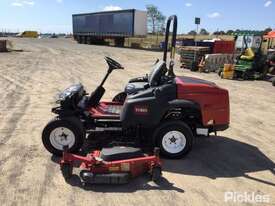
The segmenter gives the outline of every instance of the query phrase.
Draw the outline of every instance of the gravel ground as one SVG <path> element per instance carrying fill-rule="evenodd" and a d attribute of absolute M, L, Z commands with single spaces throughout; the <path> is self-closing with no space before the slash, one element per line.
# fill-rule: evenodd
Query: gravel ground
<path fill-rule="evenodd" d="M 110 205 L 153 205 L 157 206 L 168 205 L 275 205 L 275 149 L 275 89 L 270 82 L 258 81 L 240 81 L 222 80 L 215 74 L 202 74 L 176 69 L 177 75 L 187 75 L 201 78 L 215 82 L 230 91 L 231 121 L 230 129 L 208 138 L 198 138 L 191 153 L 185 158 L 181 160 L 164 160 L 164 178 L 159 185 L 152 183 L 146 176 L 135 179 L 127 185 L 119 186 L 92 186 L 85 189 L 76 181 L 68 185 L 63 179 L 58 165 L 55 160 L 44 148 L 41 142 L 41 132 L 46 123 L 54 116 L 50 112 L 54 95 L 59 91 L 74 83 L 82 82 L 88 91 L 92 91 L 97 85 L 105 73 L 106 67 L 103 57 L 108 55 L 122 63 L 126 69 L 114 72 L 106 83 L 107 94 L 103 98 L 110 99 L 118 92 L 122 90 L 128 79 L 148 73 L 152 64 L 157 58 L 161 58 L 163 53 L 101 46 L 78 45 L 70 40 L 60 39 L 42 39 L 38 40 L 18 39 L 12 39 L 15 46 L 25 51 L 21 52 L 0 53 L 0 105 L 0 199 L 1 205 Z M 230 201 L 224 202 L 225 192 L 237 192 L 241 195 L 266 195 L 269 203 L 242 203 L 242 198 L 238 202 Z"/>

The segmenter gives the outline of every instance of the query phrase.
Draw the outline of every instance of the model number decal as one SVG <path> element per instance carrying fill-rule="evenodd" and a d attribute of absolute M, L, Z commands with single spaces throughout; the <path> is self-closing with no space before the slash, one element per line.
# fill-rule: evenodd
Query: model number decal
<path fill-rule="evenodd" d="M 147 107 L 143 106 L 135 106 L 134 108 L 134 112 L 137 114 L 145 115 L 149 113 L 147 112 L 149 112 Z"/>

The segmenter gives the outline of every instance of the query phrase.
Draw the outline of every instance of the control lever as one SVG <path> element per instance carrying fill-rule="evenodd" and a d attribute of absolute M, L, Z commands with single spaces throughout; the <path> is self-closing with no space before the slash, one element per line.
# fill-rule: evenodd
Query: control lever
<path fill-rule="evenodd" d="M 159 88 L 155 88 L 153 91 L 154 96 L 157 97 L 159 96 L 161 91 L 160 90 Z"/>
<path fill-rule="evenodd" d="M 153 64 L 155 65 L 159 62 L 159 58 L 157 58 L 156 62 Z"/>

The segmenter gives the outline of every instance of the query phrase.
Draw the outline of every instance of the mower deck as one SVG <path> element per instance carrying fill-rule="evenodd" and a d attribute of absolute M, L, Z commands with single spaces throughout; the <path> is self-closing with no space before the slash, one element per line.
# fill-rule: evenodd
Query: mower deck
<path fill-rule="evenodd" d="M 84 183 L 97 184 L 123 184 L 127 183 L 131 177 L 136 177 L 143 174 L 147 172 L 151 175 L 153 181 L 157 181 L 161 175 L 161 163 L 159 157 L 159 149 L 155 149 L 154 155 L 150 156 L 143 153 L 140 149 L 131 147 L 114 147 L 110 148 L 106 148 L 101 151 L 96 151 L 89 153 L 86 157 L 73 154 L 67 152 L 67 148 L 64 149 L 63 156 L 60 162 L 61 170 L 63 175 L 66 180 L 69 180 L 72 175 L 74 166 L 78 164 L 81 169 L 80 176 Z"/>

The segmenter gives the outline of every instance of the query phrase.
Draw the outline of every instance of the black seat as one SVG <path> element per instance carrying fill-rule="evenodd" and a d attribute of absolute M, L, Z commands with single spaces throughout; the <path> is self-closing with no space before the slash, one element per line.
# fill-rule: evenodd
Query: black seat
<path fill-rule="evenodd" d="M 137 93 L 139 91 L 144 90 L 150 87 L 158 86 L 161 78 L 167 71 L 166 63 L 163 61 L 159 61 L 159 62 L 155 64 L 151 71 L 152 72 L 148 75 L 148 79 L 146 81 L 142 81 L 132 82 L 128 83 L 125 89 L 125 93 L 128 94 L 128 95 Z"/>
<path fill-rule="evenodd" d="M 131 147 L 113 147 L 111 148 L 104 148 L 101 150 L 100 157 L 101 158 L 105 161 L 113 161 L 131 159 L 133 158 L 144 157 L 144 153 L 140 150 L 142 149 Z"/>

